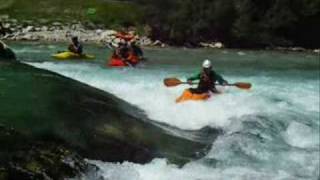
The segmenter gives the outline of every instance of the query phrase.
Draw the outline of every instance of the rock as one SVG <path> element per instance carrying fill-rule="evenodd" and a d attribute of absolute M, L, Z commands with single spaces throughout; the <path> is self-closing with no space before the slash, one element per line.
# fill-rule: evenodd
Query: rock
<path fill-rule="evenodd" d="M 1 15 L 0 16 L 0 21 L 5 21 L 9 19 L 9 15 L 7 14 L 3 14 Z"/>
<path fill-rule="evenodd" d="M 54 31 L 55 29 L 56 28 L 52 26 L 48 28 L 48 31 Z"/>
<path fill-rule="evenodd" d="M 219 48 L 217 49 L 223 48 L 223 44 L 220 42 L 212 42 L 214 43 L 210 43 L 209 46 L 211 48 Z"/>
<path fill-rule="evenodd" d="M 39 37 L 29 33 L 26 34 L 22 36 L 21 36 L 19 40 L 31 41 L 35 41 L 39 40 Z"/>
<path fill-rule="evenodd" d="M 43 141 L 34 139 L 28 136 L 21 134 L 14 129 L 8 129 L 4 127 L 0 129 L 0 140 L 2 147 L 0 150 L 0 158 L 0 179 L 23 179 L 27 180 L 40 179 L 57 179 L 74 178 L 87 171 L 93 168 L 86 162 L 83 158 L 71 150 L 66 148 L 66 145 Z"/>
<path fill-rule="evenodd" d="M 92 22 L 86 22 L 85 25 L 86 28 L 93 30 L 97 28 L 96 24 L 95 24 Z"/>
<path fill-rule="evenodd" d="M 103 37 L 113 36 L 118 33 L 114 30 L 106 30 L 102 32 L 101 35 Z"/>
<path fill-rule="evenodd" d="M 31 32 L 34 30 L 34 26 L 27 26 L 27 27 L 23 29 L 23 31 L 24 33 Z"/>
<path fill-rule="evenodd" d="M 120 162 L 127 161 L 139 163 L 145 163 L 155 158 L 167 158 L 170 162 L 179 164 L 181 165 L 192 160 L 200 158 L 208 152 L 207 147 L 212 145 L 213 141 L 217 136 L 219 132 L 215 130 L 209 131 L 185 131 L 157 124 L 147 118 L 141 110 L 108 93 L 57 74 L 47 71 L 39 69 L 23 64 L 18 64 L 9 68 L 0 68 L 0 76 L 7 78 L 0 82 L 7 85 L 1 88 L 1 93 L 6 95 L 6 102 L 0 101 L 0 113 L 5 119 L 0 119 L 0 124 L 5 124 L 13 127 L 18 131 L 40 140 L 44 139 L 46 143 L 52 142 L 53 143 L 57 142 L 61 145 L 65 144 L 74 151 L 83 157 L 90 159 L 98 159 L 103 161 L 116 162 Z M 191 139 L 176 136 L 169 132 L 178 131 Z M 10 108 L 14 108 L 15 113 L 11 113 L 5 110 Z M 19 142 L 8 139 L 8 143 L 19 144 Z M 21 113 L 23 113 L 23 123 L 18 124 L 21 120 Z M 0 142 L 1 146 L 0 150 L 1 152 L 4 143 Z M 37 109 L 39 113 L 34 113 L 34 109 Z M 22 77 L 17 83 L 17 77 Z M 22 144 L 27 145 L 31 143 L 26 142 Z M 197 134 L 196 139 L 191 138 Z M 200 133 L 205 136 L 199 137 Z M 22 93 L 17 93 L 20 89 Z M 13 102 L 16 106 L 11 106 Z M 50 92 L 50 98 L 47 97 Z M 29 104 L 36 101 L 37 103 Z M 10 75 L 14 72 L 14 76 Z"/>
<path fill-rule="evenodd" d="M 41 24 L 48 24 L 50 21 L 48 19 L 40 18 L 42 19 L 38 19 L 38 22 Z"/>
<path fill-rule="evenodd" d="M 6 23 L 2 25 L 4 26 L 2 27 L 7 28 L 11 28 L 11 24 L 10 23 Z"/>
<path fill-rule="evenodd" d="M 52 26 L 62 26 L 63 24 L 59 22 L 54 22 L 53 21 Z"/>
<path fill-rule="evenodd" d="M 208 43 L 202 42 L 198 43 L 201 45 L 199 46 L 205 47 L 209 47 L 210 44 Z"/>
<path fill-rule="evenodd" d="M 220 42 L 215 42 L 209 43 L 201 42 L 198 44 L 202 47 L 204 47 L 209 48 L 207 47 L 212 48 L 218 48 L 219 49 L 224 47 L 224 45 Z"/>
<path fill-rule="evenodd" d="M 141 37 L 138 42 L 138 44 L 140 44 L 142 46 L 150 46 L 152 44 L 152 40 L 150 38 L 146 37 Z"/>
<path fill-rule="evenodd" d="M 320 53 L 320 49 L 316 49 L 312 51 L 315 53 Z"/>
<path fill-rule="evenodd" d="M 153 42 L 152 45 L 155 46 L 161 46 L 162 44 L 163 43 L 159 40 L 157 40 Z"/>
<path fill-rule="evenodd" d="M 300 47 L 294 47 L 290 48 L 291 51 L 295 51 L 300 52 L 304 51 L 307 49 Z"/>
<path fill-rule="evenodd" d="M 220 48 L 219 49 L 224 47 L 224 45 L 220 42 L 216 42 L 215 44 L 214 42 L 214 47 L 216 48 Z"/>
<path fill-rule="evenodd" d="M 42 26 L 41 29 L 41 31 L 48 31 L 49 28 L 46 26 Z"/>
<path fill-rule="evenodd" d="M 96 34 L 100 36 L 102 34 L 103 30 L 99 29 L 98 28 L 95 32 Z"/>

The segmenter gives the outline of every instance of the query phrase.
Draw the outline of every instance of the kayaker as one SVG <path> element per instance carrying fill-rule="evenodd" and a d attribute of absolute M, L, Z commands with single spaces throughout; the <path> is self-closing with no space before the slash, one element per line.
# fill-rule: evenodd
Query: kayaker
<path fill-rule="evenodd" d="M 130 50 L 128 44 L 125 40 L 121 40 L 118 47 L 115 51 L 115 54 L 126 64 L 131 66 L 133 65 L 128 58 L 129 58 L 130 52 Z"/>
<path fill-rule="evenodd" d="M 12 61 L 16 60 L 16 57 L 14 53 L 6 44 L 1 41 L 0 42 L 0 61 Z"/>
<path fill-rule="evenodd" d="M 187 79 L 189 84 L 191 85 L 194 80 L 200 80 L 200 81 L 197 88 L 190 88 L 190 90 L 192 93 L 199 94 L 206 93 L 210 91 L 214 93 L 219 93 L 215 86 L 216 81 L 217 82 L 221 85 L 224 85 L 229 83 L 225 80 L 218 74 L 212 69 L 212 65 L 210 60 L 204 60 L 202 67 L 203 67 L 202 72 L 198 74 Z"/>
<path fill-rule="evenodd" d="M 139 57 L 137 58 L 142 59 L 143 57 L 143 52 L 141 48 L 137 45 L 135 41 L 132 41 L 130 45 L 133 55 Z"/>
<path fill-rule="evenodd" d="M 68 50 L 71 52 L 76 53 L 81 55 L 83 52 L 83 48 L 80 42 L 79 41 L 77 36 L 73 36 L 71 40 L 72 40 L 72 44 L 69 45 Z"/>

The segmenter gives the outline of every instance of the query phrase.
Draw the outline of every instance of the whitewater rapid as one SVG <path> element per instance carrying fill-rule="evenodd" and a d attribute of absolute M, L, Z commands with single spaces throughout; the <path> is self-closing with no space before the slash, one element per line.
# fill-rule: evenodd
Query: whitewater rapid
<path fill-rule="evenodd" d="M 51 61 L 39 62 L 25 62 L 39 68 L 50 70 L 108 92 L 142 109 L 150 119 L 186 130 L 197 130 L 207 126 L 222 129 L 224 133 L 213 143 L 210 151 L 204 158 L 188 163 L 182 167 L 168 163 L 166 159 L 155 159 L 150 163 L 143 165 L 126 162 L 121 164 L 96 161 L 89 161 L 101 168 L 98 174 L 108 180 L 198 180 L 217 180 L 230 179 L 249 180 L 254 179 L 265 180 L 274 179 L 289 180 L 293 179 L 312 180 L 318 180 L 320 164 L 319 155 L 320 100 L 319 93 L 320 89 L 318 61 L 313 56 L 301 54 L 277 54 L 270 52 L 223 52 L 201 52 L 198 56 L 208 56 L 213 53 L 215 58 L 221 60 L 215 62 L 217 71 L 223 74 L 224 78 L 231 82 L 243 81 L 253 83 L 253 88 L 249 91 L 241 90 L 234 87 L 219 88 L 224 94 L 214 96 L 205 102 L 188 102 L 176 105 L 175 100 L 188 86 L 184 85 L 173 88 L 166 88 L 163 84 L 163 79 L 167 77 L 177 77 L 183 80 L 190 75 L 197 72 L 201 63 L 194 60 L 184 63 L 184 59 L 173 63 L 168 55 L 164 56 L 160 60 L 148 62 L 142 66 L 135 69 L 131 68 L 114 69 L 105 67 L 104 63 L 97 63 L 75 62 L 55 62 Z M 183 50 L 165 50 L 168 52 L 173 51 L 172 54 L 184 56 L 187 60 L 193 52 Z M 93 179 L 97 177 L 89 174 L 82 179 Z M 162 53 L 157 50 L 149 54 L 157 56 Z"/>
<path fill-rule="evenodd" d="M 150 119 L 184 129 L 196 130 L 207 126 L 221 128 L 225 131 L 224 135 L 219 137 L 213 144 L 211 150 L 206 157 L 198 161 L 189 163 L 182 168 L 167 163 L 165 159 L 157 159 L 146 165 L 141 165 L 130 163 L 119 164 L 95 162 L 103 171 L 101 172 L 105 179 L 141 179 L 145 180 L 154 179 L 164 180 L 173 179 L 193 180 L 198 179 L 243 179 L 316 179 L 319 175 L 319 124 L 319 81 L 314 79 L 299 81 L 285 77 L 279 77 L 275 81 L 276 75 L 270 75 L 270 77 L 263 77 L 226 75 L 225 78 L 234 82 L 245 80 L 253 84 L 253 90 L 247 91 L 234 88 L 219 88 L 225 93 L 213 97 L 205 102 L 188 102 L 176 105 L 175 100 L 187 86 L 182 86 L 168 89 L 163 84 L 162 80 L 166 77 L 171 76 L 185 78 L 192 70 L 184 72 L 150 68 L 132 69 L 107 69 L 102 65 L 82 63 L 78 64 L 45 62 L 43 63 L 31 63 L 36 67 L 50 70 L 93 86 L 111 93 L 141 108 Z"/>

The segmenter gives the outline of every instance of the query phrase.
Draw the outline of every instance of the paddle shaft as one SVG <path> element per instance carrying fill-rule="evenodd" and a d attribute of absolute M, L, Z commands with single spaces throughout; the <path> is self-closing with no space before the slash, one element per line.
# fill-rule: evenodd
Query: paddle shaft
<path fill-rule="evenodd" d="M 226 86 L 238 86 L 235 84 L 226 84 L 222 85 L 217 83 L 215 83 L 215 85 Z M 193 83 L 184 82 L 179 83 L 182 84 L 184 84 L 195 85 L 199 83 L 191 82 Z"/>

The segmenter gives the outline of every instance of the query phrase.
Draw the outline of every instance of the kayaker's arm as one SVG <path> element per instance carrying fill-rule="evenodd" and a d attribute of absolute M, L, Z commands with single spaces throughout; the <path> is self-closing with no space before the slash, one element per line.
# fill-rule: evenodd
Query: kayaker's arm
<path fill-rule="evenodd" d="M 216 73 L 214 73 L 214 77 L 215 75 L 214 79 L 216 79 L 219 84 L 222 85 L 229 83 L 224 79 L 223 78 L 222 76 Z"/>

